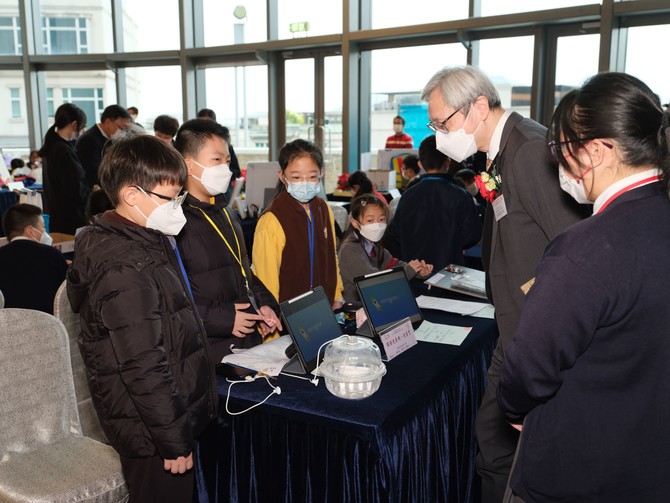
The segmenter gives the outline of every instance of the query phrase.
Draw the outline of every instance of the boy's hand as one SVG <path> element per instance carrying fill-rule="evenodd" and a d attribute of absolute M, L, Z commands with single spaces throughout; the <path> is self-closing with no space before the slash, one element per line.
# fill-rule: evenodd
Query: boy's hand
<path fill-rule="evenodd" d="M 260 324 L 262 330 L 262 334 L 264 337 L 276 330 L 282 330 L 282 326 L 281 322 L 272 309 L 268 306 L 262 306 L 259 308 L 261 316 L 264 316 L 264 320 Z"/>
<path fill-rule="evenodd" d="M 242 338 L 251 333 L 256 329 L 256 323 L 260 321 L 264 321 L 264 317 L 257 314 L 251 314 L 244 311 L 249 308 L 250 304 L 248 302 L 243 304 L 235 304 L 236 311 L 233 332 L 232 332 L 235 337 Z"/>
<path fill-rule="evenodd" d="M 176 459 L 170 460 L 164 458 L 164 467 L 165 471 L 169 471 L 173 474 L 182 474 L 189 470 L 193 468 L 193 461 L 192 452 L 186 457 L 181 456 Z"/>

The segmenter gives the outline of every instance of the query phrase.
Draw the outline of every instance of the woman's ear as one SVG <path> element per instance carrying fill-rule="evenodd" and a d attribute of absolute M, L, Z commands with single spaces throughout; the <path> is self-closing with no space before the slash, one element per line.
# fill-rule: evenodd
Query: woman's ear
<path fill-rule="evenodd" d="M 597 167 L 602 164 L 607 154 L 606 152 L 613 149 L 605 147 L 605 146 L 600 139 L 596 139 L 589 142 L 585 145 L 585 149 L 589 156 L 593 167 Z"/>

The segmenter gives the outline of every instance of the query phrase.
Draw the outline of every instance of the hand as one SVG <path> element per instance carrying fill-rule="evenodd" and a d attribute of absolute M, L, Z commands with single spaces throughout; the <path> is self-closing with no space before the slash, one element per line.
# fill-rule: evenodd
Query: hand
<path fill-rule="evenodd" d="M 422 262 L 416 259 L 415 259 L 410 261 L 409 260 L 408 265 L 420 276 L 423 269 L 423 267 Z"/>
<path fill-rule="evenodd" d="M 332 305 L 332 310 L 334 311 L 340 308 L 341 308 L 344 303 L 344 300 L 342 299 L 336 299 Z"/>
<path fill-rule="evenodd" d="M 420 277 L 424 278 L 429 276 L 433 271 L 433 265 L 431 264 L 426 264 L 423 260 L 421 261 L 422 265 L 422 271 L 419 273 Z"/>
<path fill-rule="evenodd" d="M 251 314 L 244 311 L 249 308 L 250 304 L 248 303 L 243 304 L 235 304 L 236 311 L 233 332 L 232 332 L 235 337 L 242 338 L 251 333 L 255 330 L 256 323 L 264 320 L 264 317 L 257 314 Z"/>
<path fill-rule="evenodd" d="M 173 474 L 182 474 L 189 470 L 193 468 L 193 461 L 192 452 L 186 457 L 180 455 L 177 459 L 169 460 L 164 458 L 164 470 L 169 471 Z"/>
<path fill-rule="evenodd" d="M 261 306 L 259 309 L 260 313 L 265 319 L 259 323 L 262 331 L 263 338 L 276 330 L 282 330 L 282 325 L 280 319 L 276 315 L 274 311 L 268 306 Z"/>

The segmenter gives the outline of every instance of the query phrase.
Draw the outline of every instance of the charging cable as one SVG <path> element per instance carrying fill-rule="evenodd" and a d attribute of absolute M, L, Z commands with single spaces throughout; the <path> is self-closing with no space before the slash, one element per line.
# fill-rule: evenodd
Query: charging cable
<path fill-rule="evenodd" d="M 263 404 L 270 399 L 271 396 L 275 394 L 280 395 L 281 393 L 281 387 L 272 385 L 270 381 L 267 376 L 246 376 L 244 381 L 237 381 L 226 379 L 230 384 L 227 394 L 226 398 L 225 407 L 227 413 L 234 416 L 242 414 L 247 412 L 254 408 L 259 406 Z M 241 411 L 235 412 L 230 411 L 229 406 L 229 400 L 232 387 L 237 384 L 254 382 L 257 378 L 261 378 L 265 379 L 268 384 L 272 389 L 272 390 L 268 396 L 260 402 L 246 409 Z"/>

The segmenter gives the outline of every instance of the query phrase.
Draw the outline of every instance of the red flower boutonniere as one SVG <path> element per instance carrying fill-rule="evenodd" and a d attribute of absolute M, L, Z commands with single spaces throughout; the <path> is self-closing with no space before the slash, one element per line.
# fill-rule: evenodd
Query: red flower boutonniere
<path fill-rule="evenodd" d="M 492 168 L 490 173 L 486 172 L 483 172 L 475 178 L 476 185 L 482 197 L 489 202 L 493 202 L 500 191 L 501 183 L 501 177 L 496 172 L 495 168 Z"/>

